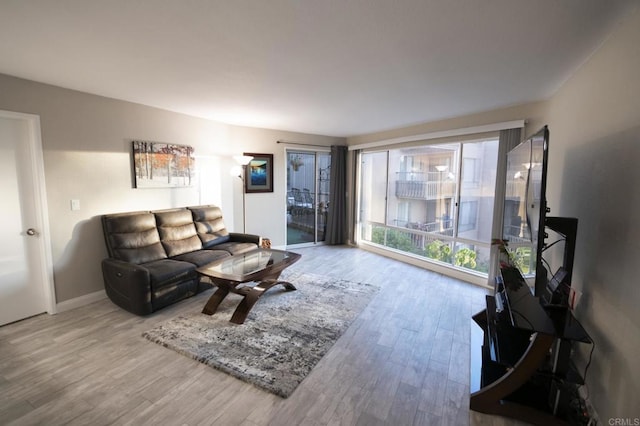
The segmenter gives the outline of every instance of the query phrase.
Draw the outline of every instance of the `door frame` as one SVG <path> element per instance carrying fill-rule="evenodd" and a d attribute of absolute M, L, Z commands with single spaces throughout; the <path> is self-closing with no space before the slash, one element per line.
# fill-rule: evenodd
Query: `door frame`
<path fill-rule="evenodd" d="M 315 200 L 317 200 L 319 185 L 318 166 L 318 160 L 317 155 L 320 153 L 330 154 L 331 152 L 330 147 L 322 147 L 318 146 L 313 148 L 303 148 L 285 147 L 285 170 L 287 167 L 289 153 L 294 152 L 314 154 L 314 192 Z M 288 244 L 287 230 L 288 224 L 286 221 L 286 212 L 285 215 L 285 248 L 297 248 L 312 247 L 326 244 L 325 241 L 318 241 L 318 214 L 316 206 L 314 206 L 314 221 L 315 225 L 314 230 L 314 240 L 315 241 L 295 244 Z M 288 175 L 285 171 L 285 199 L 287 195 L 289 184 L 289 180 Z"/>
<path fill-rule="evenodd" d="M 38 245 L 39 259 L 42 273 L 39 278 L 43 286 L 44 308 L 47 313 L 53 314 L 57 312 L 53 274 L 53 264 L 51 246 L 51 239 L 47 204 L 43 154 L 41 134 L 40 119 L 39 115 L 0 110 L 0 118 L 7 119 L 22 120 L 27 123 L 28 133 L 28 152 L 34 187 L 34 201 L 36 208 L 35 226 L 39 231 Z"/>

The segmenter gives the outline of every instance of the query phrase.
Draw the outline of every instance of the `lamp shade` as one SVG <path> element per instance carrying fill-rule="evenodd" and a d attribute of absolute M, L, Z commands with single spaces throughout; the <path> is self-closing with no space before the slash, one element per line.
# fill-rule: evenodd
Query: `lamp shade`
<path fill-rule="evenodd" d="M 243 170 L 241 166 L 240 165 L 236 165 L 230 169 L 230 175 L 235 176 L 242 178 L 243 172 Z"/>

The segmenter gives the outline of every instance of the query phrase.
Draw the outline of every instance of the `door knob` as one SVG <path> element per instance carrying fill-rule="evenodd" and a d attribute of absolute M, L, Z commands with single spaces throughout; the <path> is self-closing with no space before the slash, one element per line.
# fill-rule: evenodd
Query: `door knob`
<path fill-rule="evenodd" d="M 38 233 L 35 229 L 31 228 L 30 228 L 25 232 L 30 236 L 34 236 L 38 234 Z"/>

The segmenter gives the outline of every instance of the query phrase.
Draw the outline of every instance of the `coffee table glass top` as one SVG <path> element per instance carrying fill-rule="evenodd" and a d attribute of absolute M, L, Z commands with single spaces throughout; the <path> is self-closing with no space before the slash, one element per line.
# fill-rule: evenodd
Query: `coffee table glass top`
<path fill-rule="evenodd" d="M 278 268 L 293 263 L 300 258 L 300 254 L 286 251 L 271 249 L 258 249 L 249 252 L 235 255 L 209 264 L 197 269 L 199 273 L 206 276 L 219 278 L 242 282 L 247 280 L 255 274 L 273 268 Z"/>

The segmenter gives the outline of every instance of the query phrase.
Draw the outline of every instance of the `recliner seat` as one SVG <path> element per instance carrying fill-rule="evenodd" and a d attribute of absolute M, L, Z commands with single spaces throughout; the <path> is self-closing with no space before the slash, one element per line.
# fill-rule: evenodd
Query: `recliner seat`
<path fill-rule="evenodd" d="M 258 235 L 229 233 L 223 223 L 221 210 L 217 206 L 207 205 L 156 211 L 145 211 L 102 215 L 102 224 L 109 257 L 101 262 L 107 296 L 117 305 L 134 314 L 145 315 L 200 292 L 205 288 L 200 285 L 196 268 L 219 259 L 258 248 L 261 239 Z"/>

